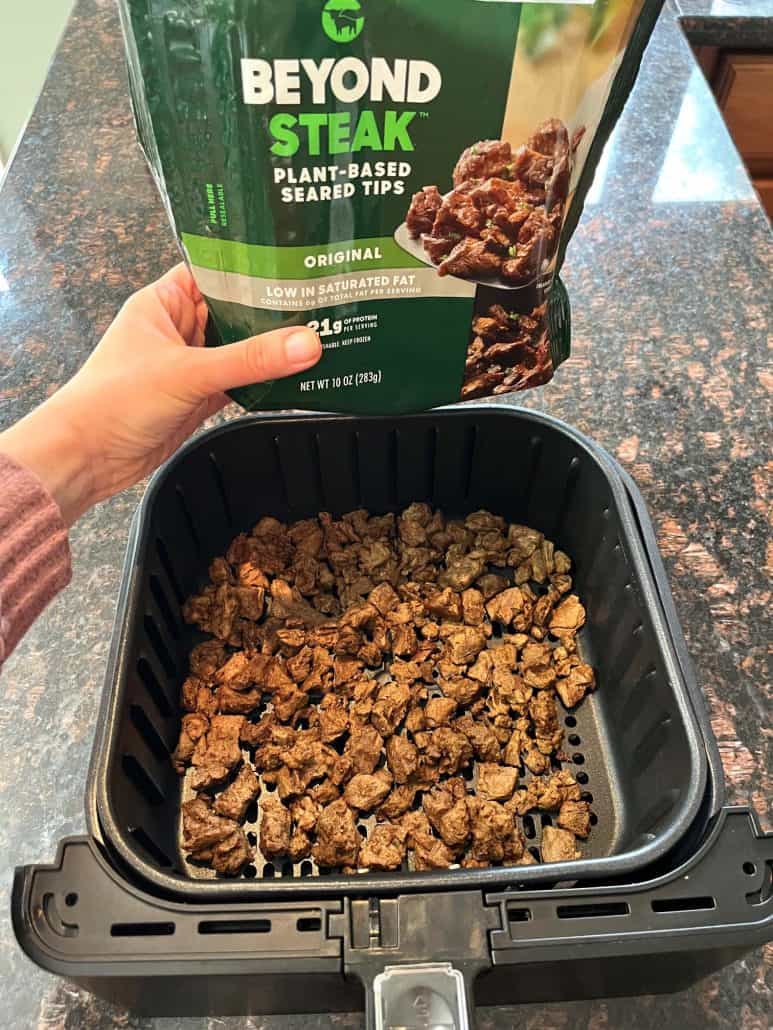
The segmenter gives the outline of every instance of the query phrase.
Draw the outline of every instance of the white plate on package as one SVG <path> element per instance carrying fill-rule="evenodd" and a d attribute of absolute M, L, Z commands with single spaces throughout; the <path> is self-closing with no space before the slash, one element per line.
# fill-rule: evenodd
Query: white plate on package
<path fill-rule="evenodd" d="M 397 229 L 394 235 L 395 242 L 404 250 L 430 267 L 437 268 L 436 264 L 431 260 L 424 249 L 421 238 L 415 239 L 410 234 L 404 221 Z M 473 278 L 463 277 L 468 281 L 473 282 L 480 286 L 510 292 L 516 292 L 533 287 L 535 283 L 549 271 L 550 262 L 546 262 L 544 268 L 538 275 L 527 281 L 516 285 L 506 283 L 498 278 Z"/>

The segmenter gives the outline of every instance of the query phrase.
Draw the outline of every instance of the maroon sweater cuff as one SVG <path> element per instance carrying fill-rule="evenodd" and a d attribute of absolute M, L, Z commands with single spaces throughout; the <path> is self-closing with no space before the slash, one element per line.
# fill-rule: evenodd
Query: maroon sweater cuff
<path fill-rule="evenodd" d="M 57 504 L 32 472 L 0 453 L 0 666 L 32 623 L 56 594 L 69 583 L 71 576 L 70 555 L 67 532 Z"/>

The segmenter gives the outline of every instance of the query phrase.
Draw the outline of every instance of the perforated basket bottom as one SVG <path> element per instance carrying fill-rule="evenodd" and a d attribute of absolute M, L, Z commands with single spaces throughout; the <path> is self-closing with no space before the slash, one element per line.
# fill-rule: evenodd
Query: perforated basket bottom
<path fill-rule="evenodd" d="M 577 845 L 583 858 L 597 858 L 614 854 L 618 849 L 621 830 L 595 699 L 592 693 L 572 712 L 565 710 L 557 697 L 559 720 L 565 731 L 563 750 L 569 757 L 569 762 L 554 762 L 554 769 L 564 768 L 571 771 L 581 785 L 584 799 L 591 803 L 592 832 L 585 841 L 578 838 Z M 248 810 L 244 828 L 255 854 L 254 862 L 246 866 L 242 876 L 246 878 L 275 878 L 324 877 L 340 870 L 318 867 L 311 857 L 295 864 L 288 859 L 267 861 L 258 848 L 261 816 L 259 803 L 253 803 Z M 555 814 L 536 810 L 517 820 L 528 849 L 536 860 L 540 862 L 540 848 L 543 826 L 552 824 Z M 180 868 L 189 877 L 195 879 L 220 879 L 215 871 L 189 859 L 182 847 L 182 821 L 180 817 L 177 837 Z M 374 814 L 360 816 L 357 827 L 364 838 L 377 821 Z M 197 797 L 189 785 L 192 770 L 188 769 L 183 783 L 181 803 Z M 578 650 L 584 661 L 592 663 L 582 632 L 578 638 Z M 477 777 L 477 761 L 464 773 L 473 788 Z M 265 783 L 259 774 L 262 797 L 275 791 L 275 785 Z M 410 851 L 401 868 L 405 871 L 414 870 Z M 533 776 L 526 770 L 520 775 L 519 785 L 526 785 Z M 271 706 L 268 694 L 259 714 L 270 710 Z M 250 763 L 250 751 L 244 750 L 244 761 Z M 430 694 L 440 694 L 439 689 L 429 689 Z M 609 683 L 601 689 L 613 689 Z M 399 876 L 401 870 L 395 870 L 393 875 Z"/>

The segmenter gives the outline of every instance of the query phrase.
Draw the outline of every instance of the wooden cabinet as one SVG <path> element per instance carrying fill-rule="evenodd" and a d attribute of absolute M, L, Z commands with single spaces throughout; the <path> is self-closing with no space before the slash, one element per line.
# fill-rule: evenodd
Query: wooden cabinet
<path fill-rule="evenodd" d="M 732 136 L 752 175 L 773 175 L 773 53 L 725 52 L 717 65 L 714 89 L 719 105 Z"/>
<path fill-rule="evenodd" d="M 696 57 L 712 88 L 734 142 L 749 171 L 754 185 L 769 216 L 773 219 L 773 52 L 735 51 L 703 46 L 696 48 Z"/>

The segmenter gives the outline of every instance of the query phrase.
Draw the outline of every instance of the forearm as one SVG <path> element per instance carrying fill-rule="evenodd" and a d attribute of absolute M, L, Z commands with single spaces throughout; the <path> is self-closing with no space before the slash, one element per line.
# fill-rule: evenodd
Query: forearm
<path fill-rule="evenodd" d="M 16 448 L 6 447 L 8 437 L 3 433 L 0 437 L 0 666 L 32 623 L 56 594 L 68 584 L 71 575 L 70 556 L 66 526 L 57 503 L 36 474 L 23 466 L 11 452 Z"/>

